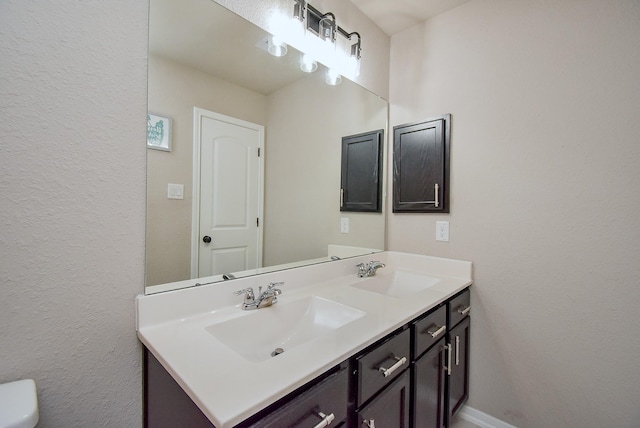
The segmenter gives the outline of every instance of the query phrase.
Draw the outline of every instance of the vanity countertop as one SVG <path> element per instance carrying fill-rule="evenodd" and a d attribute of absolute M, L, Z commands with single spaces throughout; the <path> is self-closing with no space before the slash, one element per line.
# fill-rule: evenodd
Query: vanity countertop
<path fill-rule="evenodd" d="M 470 285 L 472 281 L 472 267 L 471 262 L 392 252 L 374 254 L 190 288 L 136 298 L 137 336 L 217 428 L 232 427 L 398 328 Z M 263 318 L 300 304 L 312 297 L 345 305 L 359 315 L 345 325 L 303 341 L 275 357 L 257 359 L 235 352 L 213 333 L 215 326 L 230 320 L 249 320 L 258 313 Z M 286 282 L 275 306 L 249 311 L 241 311 L 242 296 L 236 296 L 232 292 L 248 287 L 254 288 L 281 281 Z M 392 281 L 397 272 L 413 275 L 425 275 L 434 281 L 429 287 L 406 295 L 392 296 L 369 291 L 366 287 L 385 281 Z M 377 275 L 369 278 L 358 278 L 355 263 L 380 260 L 387 266 L 378 271 Z M 243 337 L 260 338 L 263 325 L 241 322 L 233 333 L 241 345 Z"/>

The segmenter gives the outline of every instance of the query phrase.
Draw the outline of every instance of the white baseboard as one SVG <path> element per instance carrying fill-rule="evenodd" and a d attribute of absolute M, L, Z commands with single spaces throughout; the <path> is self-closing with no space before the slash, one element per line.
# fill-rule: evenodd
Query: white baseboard
<path fill-rule="evenodd" d="M 483 428 L 517 428 L 515 426 L 502 421 L 492 416 L 470 407 L 465 405 L 459 410 L 458 417 L 479 426 Z"/>

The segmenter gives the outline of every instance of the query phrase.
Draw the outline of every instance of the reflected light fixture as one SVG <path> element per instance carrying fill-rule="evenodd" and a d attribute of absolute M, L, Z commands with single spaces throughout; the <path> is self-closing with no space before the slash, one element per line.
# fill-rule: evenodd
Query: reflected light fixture
<path fill-rule="evenodd" d="M 278 36 L 273 35 L 268 38 L 268 52 L 272 55 L 276 57 L 281 57 L 287 54 L 287 44 Z"/>
<path fill-rule="evenodd" d="M 300 65 L 300 69 L 305 72 L 310 73 L 314 72 L 317 70 L 318 66 L 317 62 L 308 54 L 302 54 L 301 57 Z"/>
<path fill-rule="evenodd" d="M 340 74 L 337 70 L 333 68 L 329 68 L 327 71 L 325 78 L 325 82 L 329 85 L 334 86 L 339 85 L 341 82 L 342 78 Z"/>

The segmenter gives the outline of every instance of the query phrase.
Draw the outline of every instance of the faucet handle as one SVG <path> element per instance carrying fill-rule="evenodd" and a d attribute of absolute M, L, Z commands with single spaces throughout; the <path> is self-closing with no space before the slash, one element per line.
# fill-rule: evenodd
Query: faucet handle
<path fill-rule="evenodd" d="M 361 278 L 362 277 L 366 274 L 368 267 L 365 263 L 359 263 L 355 266 L 358 268 L 358 274 Z"/>
<path fill-rule="evenodd" d="M 244 289 L 238 290 L 234 292 L 234 295 L 240 295 L 245 294 L 245 301 L 250 300 L 254 300 L 254 292 L 253 288 L 249 287 Z"/>
<path fill-rule="evenodd" d="M 276 282 L 274 283 L 270 283 L 268 286 L 267 291 L 273 293 L 274 296 L 276 296 L 282 293 L 282 292 L 279 288 L 275 288 L 284 285 L 284 282 Z"/>
<path fill-rule="evenodd" d="M 282 286 L 286 283 L 283 281 L 279 282 L 273 282 L 269 283 L 268 288 L 269 289 L 274 289 L 272 288 Z"/>

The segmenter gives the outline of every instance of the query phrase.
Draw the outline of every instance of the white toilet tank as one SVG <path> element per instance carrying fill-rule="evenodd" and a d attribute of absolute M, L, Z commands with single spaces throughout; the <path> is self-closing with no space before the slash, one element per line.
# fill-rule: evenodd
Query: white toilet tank
<path fill-rule="evenodd" d="M 35 382 L 31 379 L 27 379 L 1 384 L 0 385 L 0 428 L 31 428 L 35 427 L 39 419 L 37 395 Z"/>

